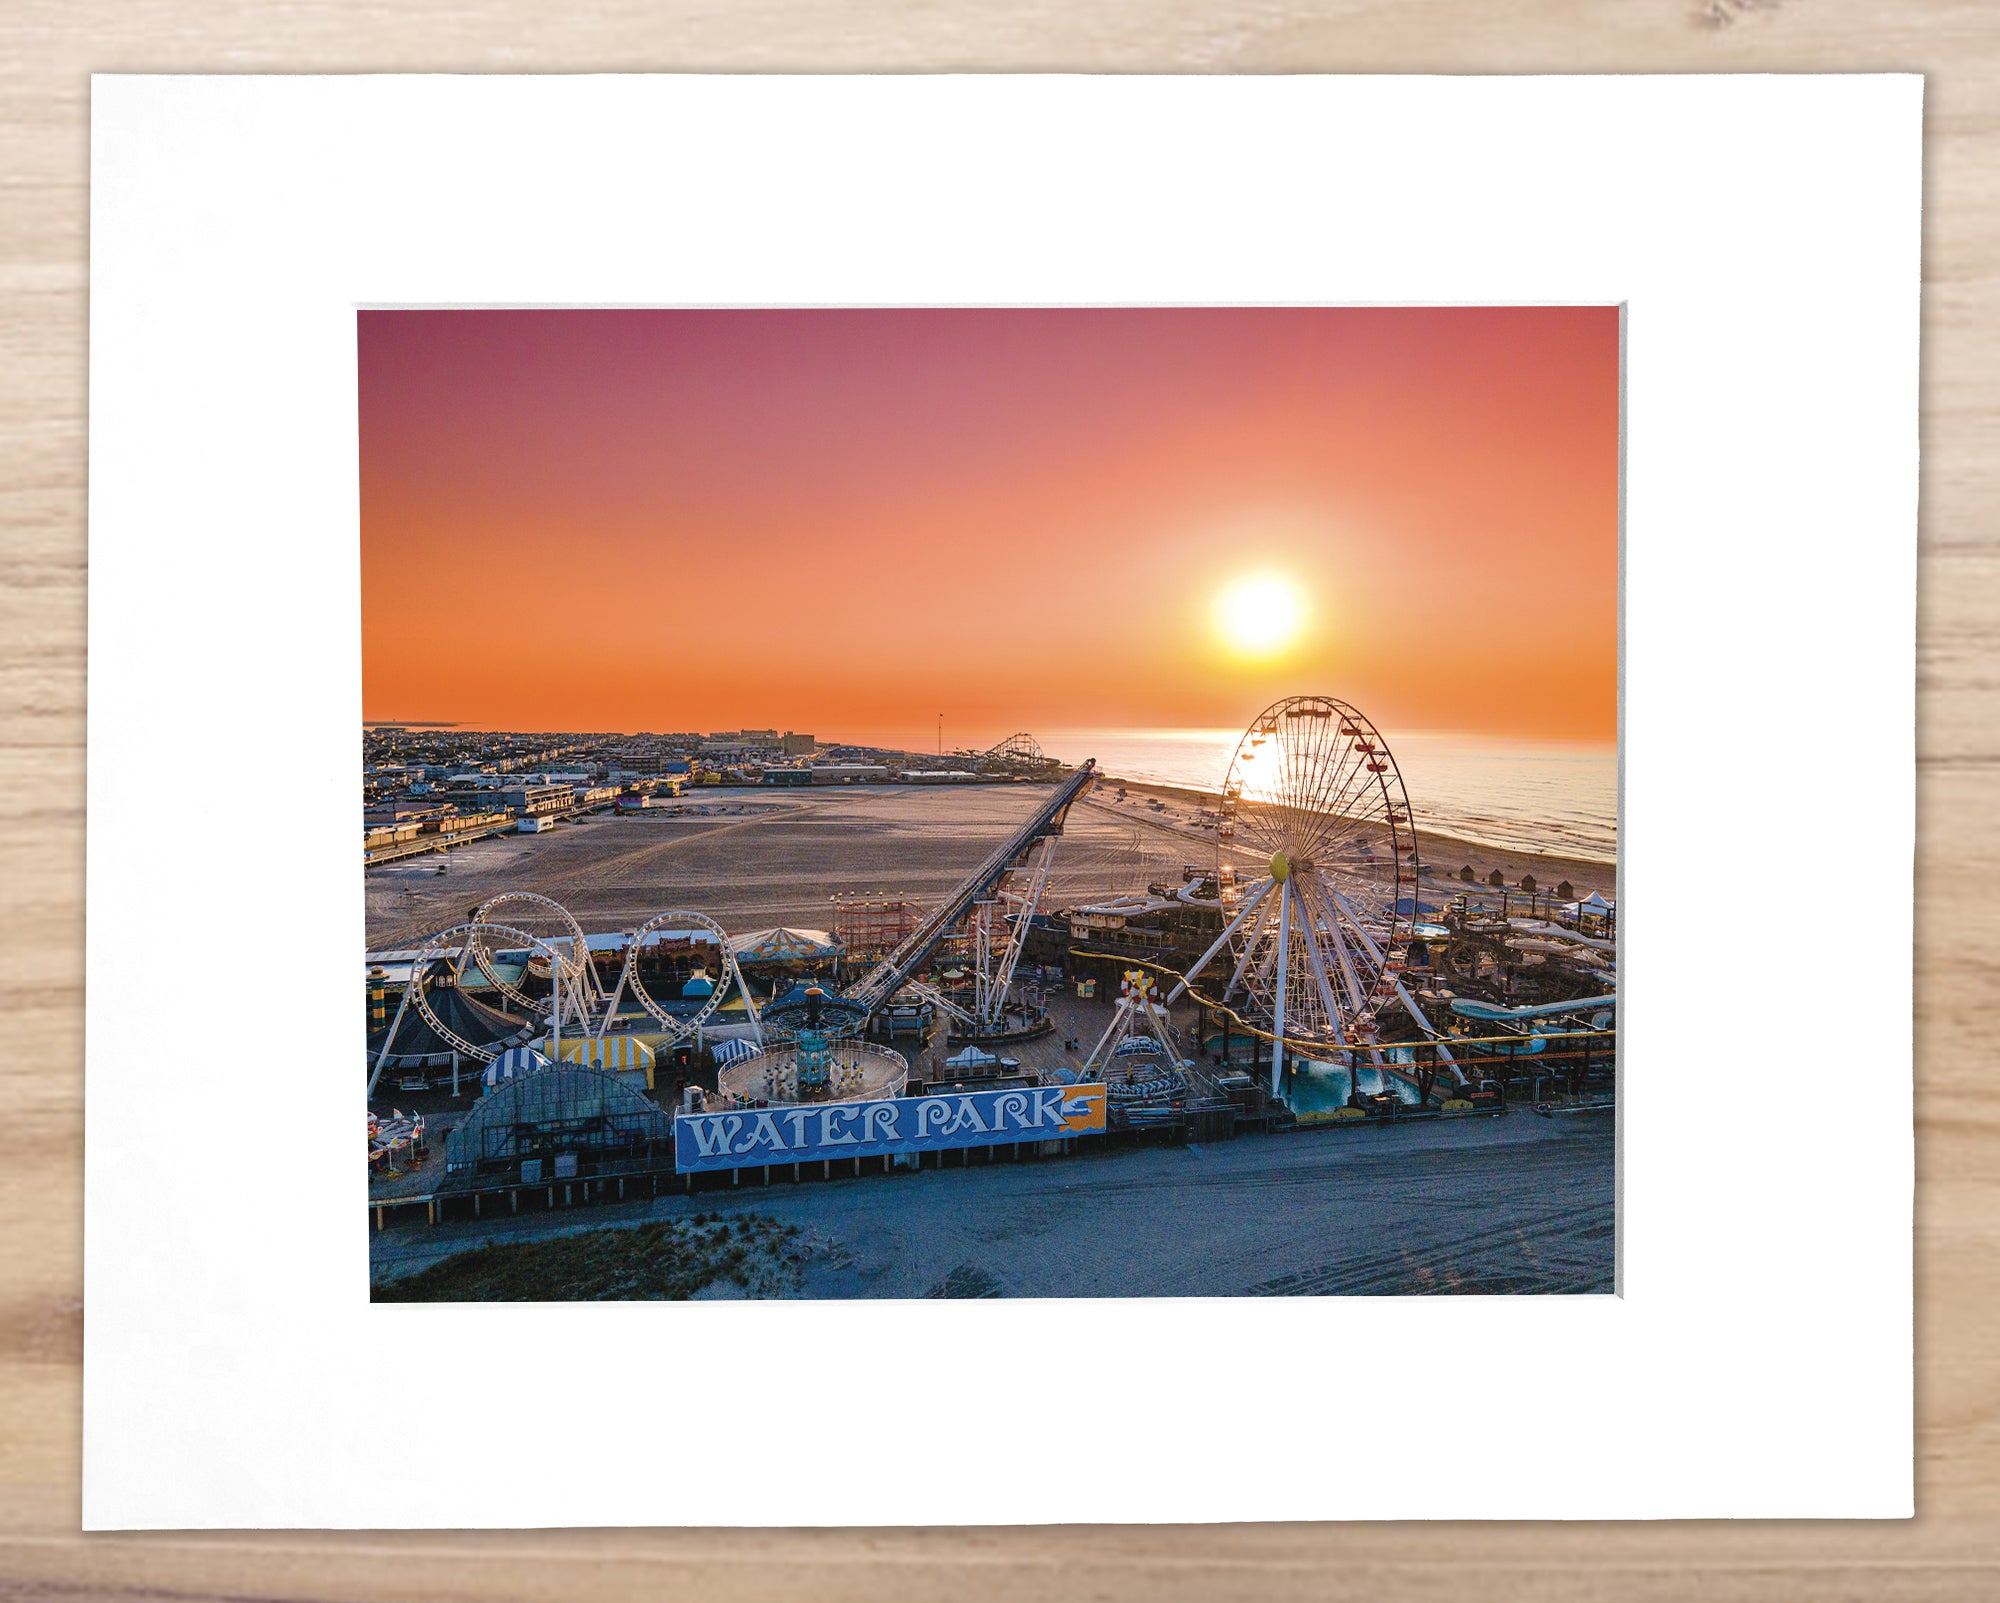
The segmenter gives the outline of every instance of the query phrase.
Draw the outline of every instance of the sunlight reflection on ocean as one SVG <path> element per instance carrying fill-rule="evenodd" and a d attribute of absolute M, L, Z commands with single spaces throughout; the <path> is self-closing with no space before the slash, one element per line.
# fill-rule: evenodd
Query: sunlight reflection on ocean
<path fill-rule="evenodd" d="M 1616 854 L 1617 755 L 1612 747 L 1581 744 L 1511 742 L 1451 733 L 1386 731 L 1420 828 L 1488 845 L 1532 852 L 1568 853 L 1609 862 Z M 1069 763 L 1093 756 L 1106 776 L 1212 791 L 1219 789 L 1241 731 L 1218 729 L 1087 729 L 1036 732 L 1044 751 Z"/>

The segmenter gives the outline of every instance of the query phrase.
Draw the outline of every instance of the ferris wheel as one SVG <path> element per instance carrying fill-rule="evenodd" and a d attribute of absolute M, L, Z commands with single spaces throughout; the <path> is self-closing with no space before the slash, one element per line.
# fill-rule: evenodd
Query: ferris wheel
<path fill-rule="evenodd" d="M 628 938 L 621 975 L 603 1010 L 600 1035 L 611 1026 L 623 995 L 627 990 L 674 1044 L 691 1036 L 720 1008 L 732 984 L 741 992 L 754 1034 L 761 1041 L 763 1032 L 756 1005 L 737 964 L 727 934 L 718 922 L 691 910 L 671 910 L 650 918 Z M 640 963 L 644 949 L 678 945 L 713 945 L 717 972 L 712 978 L 699 968 L 697 985 L 707 984 L 706 992 L 683 990 L 683 1000 L 699 1000 L 694 1010 L 673 1011 L 649 992 L 640 974 Z"/>
<path fill-rule="evenodd" d="M 1354 707 L 1331 697 L 1311 696 L 1279 700 L 1256 718 L 1238 741 L 1226 776 L 1217 830 L 1217 877 L 1225 928 L 1168 998 L 1176 998 L 1212 966 L 1230 963 L 1226 982 L 1209 986 L 1213 998 L 1268 1032 L 1273 1044 L 1272 1089 L 1282 1091 L 1285 1052 L 1309 1056 L 1373 1048 L 1383 1011 L 1396 1003 L 1424 1023 L 1401 981 L 1417 898 L 1418 854 L 1408 798 L 1395 759 L 1377 728 Z"/>

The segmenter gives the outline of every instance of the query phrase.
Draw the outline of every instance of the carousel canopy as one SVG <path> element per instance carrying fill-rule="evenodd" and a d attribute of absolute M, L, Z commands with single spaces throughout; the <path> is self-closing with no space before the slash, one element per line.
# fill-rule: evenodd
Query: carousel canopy
<path fill-rule="evenodd" d="M 836 957 L 842 948 L 826 931 L 790 928 L 781 926 L 730 938 L 730 950 L 739 962 L 764 963 L 815 962 Z"/>
<path fill-rule="evenodd" d="M 748 1058 L 756 1056 L 759 1050 L 755 1043 L 749 1040 L 736 1039 L 718 1042 L 712 1051 L 717 1066 L 726 1067 Z"/>

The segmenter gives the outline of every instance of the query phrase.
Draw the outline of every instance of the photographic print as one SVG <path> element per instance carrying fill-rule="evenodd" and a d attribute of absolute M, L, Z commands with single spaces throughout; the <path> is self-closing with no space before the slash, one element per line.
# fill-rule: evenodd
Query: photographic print
<path fill-rule="evenodd" d="M 359 312 L 367 1192 L 372 1297 L 379 1301 L 1611 1293 L 1615 1277 L 1621 311 L 1600 306 L 376 310 Z"/>

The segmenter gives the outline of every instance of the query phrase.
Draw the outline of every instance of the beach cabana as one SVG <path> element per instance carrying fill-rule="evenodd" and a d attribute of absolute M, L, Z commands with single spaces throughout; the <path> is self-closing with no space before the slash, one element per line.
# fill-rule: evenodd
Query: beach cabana
<path fill-rule="evenodd" d="M 1608 924 L 1615 916 L 1615 903 L 1604 898 L 1597 891 L 1592 891 L 1586 898 L 1564 905 L 1563 912 L 1582 928 L 1593 922 Z"/>

